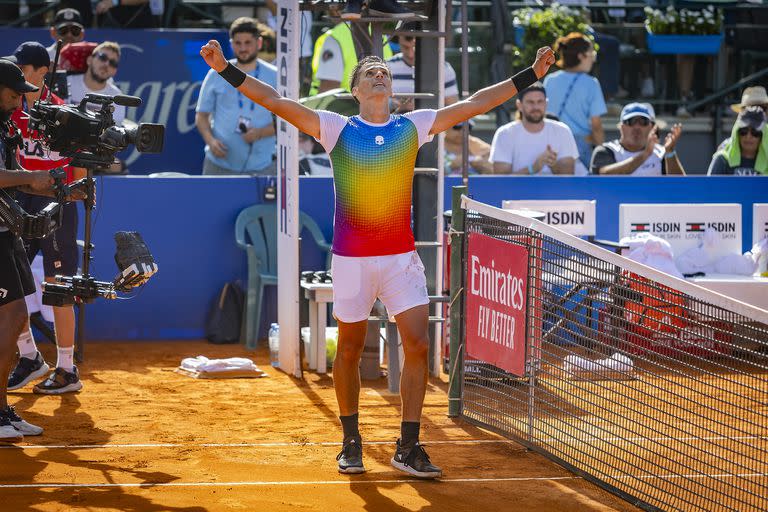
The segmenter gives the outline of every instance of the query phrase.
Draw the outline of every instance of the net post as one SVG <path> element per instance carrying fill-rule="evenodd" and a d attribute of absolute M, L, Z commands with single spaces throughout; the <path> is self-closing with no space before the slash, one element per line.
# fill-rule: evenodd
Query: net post
<path fill-rule="evenodd" d="M 451 248 L 450 261 L 450 339 L 449 385 L 448 394 L 449 403 L 448 412 L 448 417 L 456 417 L 460 415 L 462 410 L 461 397 L 461 384 L 463 377 L 463 365 L 460 361 L 460 348 L 462 341 L 462 323 L 463 301 L 460 296 L 462 287 L 463 259 L 465 213 L 461 206 L 461 196 L 467 193 L 467 186 L 453 186 L 452 191 L 451 225 L 449 239 Z"/>

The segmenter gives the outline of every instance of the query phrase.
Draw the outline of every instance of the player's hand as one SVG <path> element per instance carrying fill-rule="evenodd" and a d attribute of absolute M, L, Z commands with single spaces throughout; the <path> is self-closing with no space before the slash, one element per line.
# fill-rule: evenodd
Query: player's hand
<path fill-rule="evenodd" d="M 101 0 L 95 5 L 94 10 L 96 14 L 103 14 L 110 10 L 114 5 L 111 0 Z"/>
<path fill-rule="evenodd" d="M 538 49 L 535 61 L 532 67 L 538 78 L 545 76 L 549 69 L 555 62 L 555 55 L 552 49 L 547 46 Z"/>
<path fill-rule="evenodd" d="M 227 157 L 226 156 L 228 149 L 226 145 L 222 142 L 216 138 L 212 138 L 209 144 L 211 151 L 216 157 L 221 158 Z"/>
<path fill-rule="evenodd" d="M 200 53 L 201 56 L 209 66 L 217 72 L 221 72 L 228 64 L 228 63 L 224 56 L 219 42 L 215 40 L 211 40 L 201 48 Z"/>
<path fill-rule="evenodd" d="M 42 193 L 49 196 L 53 190 L 54 180 L 48 172 L 35 172 L 33 171 L 29 173 L 27 186 L 35 193 Z"/>
<path fill-rule="evenodd" d="M 666 152 L 670 153 L 675 150 L 676 144 L 682 132 L 682 125 L 679 123 L 675 123 L 672 127 L 670 132 L 666 135 L 664 145 Z"/>

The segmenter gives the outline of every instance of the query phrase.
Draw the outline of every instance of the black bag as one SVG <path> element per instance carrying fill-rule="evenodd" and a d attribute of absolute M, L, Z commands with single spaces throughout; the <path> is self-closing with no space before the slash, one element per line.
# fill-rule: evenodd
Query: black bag
<path fill-rule="evenodd" d="M 229 282 L 225 284 L 220 293 L 218 299 L 214 304 L 209 315 L 206 327 L 206 337 L 209 342 L 217 344 L 239 343 L 244 304 L 244 291 L 238 282 Z"/>

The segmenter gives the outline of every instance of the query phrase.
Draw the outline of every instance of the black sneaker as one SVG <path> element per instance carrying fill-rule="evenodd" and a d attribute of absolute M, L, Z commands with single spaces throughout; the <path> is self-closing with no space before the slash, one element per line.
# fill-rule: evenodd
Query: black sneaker
<path fill-rule="evenodd" d="M 361 18 L 361 14 L 363 1 L 361 0 L 348 0 L 345 7 L 341 12 L 340 16 L 342 20 L 357 20 Z"/>
<path fill-rule="evenodd" d="M 79 378 L 79 374 L 76 365 L 71 373 L 61 368 L 56 368 L 48 377 L 45 381 L 36 385 L 33 389 L 34 393 L 45 394 L 60 394 L 79 391 L 83 386 Z"/>
<path fill-rule="evenodd" d="M 413 12 L 406 8 L 401 6 L 396 0 L 370 0 L 368 7 L 368 15 L 375 17 L 382 17 L 398 19 L 414 18 L 417 16 Z"/>
<path fill-rule="evenodd" d="M 341 452 L 337 455 L 336 459 L 338 462 L 338 469 L 339 473 L 348 474 L 357 474 L 366 472 L 363 464 L 362 457 L 362 443 L 359 435 L 345 439 Z"/>
<path fill-rule="evenodd" d="M 5 410 L 0 410 L 0 443 L 13 443 L 23 441 L 23 434 L 12 425 L 10 418 Z"/>
<path fill-rule="evenodd" d="M 20 388 L 32 381 L 43 376 L 49 371 L 50 367 L 44 360 L 39 350 L 33 360 L 25 357 L 20 357 L 15 367 L 8 378 L 8 390 L 15 390 Z"/>
<path fill-rule="evenodd" d="M 18 432 L 24 436 L 35 436 L 43 434 L 43 428 L 30 424 L 21 418 L 12 406 L 7 406 L 2 412 L 9 420 L 11 424 Z"/>
<path fill-rule="evenodd" d="M 442 477 L 442 469 L 432 464 L 423 446 L 417 442 L 410 447 L 401 445 L 401 440 L 398 438 L 396 452 L 391 461 L 392 466 L 399 470 L 419 478 L 431 479 Z"/>

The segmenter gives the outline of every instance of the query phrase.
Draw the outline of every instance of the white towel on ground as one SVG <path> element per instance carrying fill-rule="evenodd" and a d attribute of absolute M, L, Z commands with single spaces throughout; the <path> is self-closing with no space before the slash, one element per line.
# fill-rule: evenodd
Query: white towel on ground
<path fill-rule="evenodd" d="M 215 373 L 216 372 L 223 372 L 236 370 L 251 371 L 258 371 L 259 369 L 252 360 L 245 358 L 241 358 L 235 357 L 223 359 L 210 359 L 201 355 L 194 358 L 186 358 L 182 360 L 180 367 L 185 370 L 191 371 Z"/>

